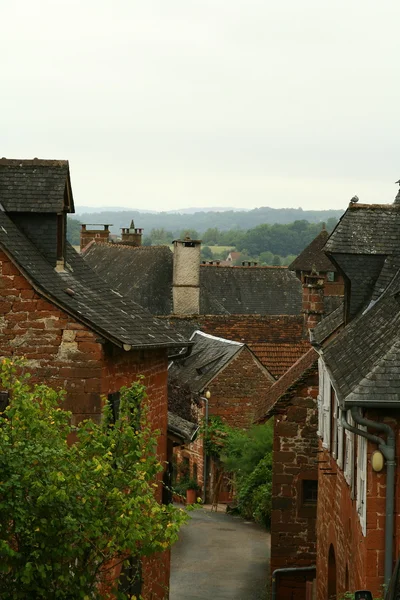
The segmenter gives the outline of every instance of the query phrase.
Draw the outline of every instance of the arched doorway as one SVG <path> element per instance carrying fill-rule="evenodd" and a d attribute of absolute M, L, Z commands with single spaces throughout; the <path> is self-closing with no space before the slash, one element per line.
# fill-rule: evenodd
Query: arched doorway
<path fill-rule="evenodd" d="M 336 564 L 335 553 L 333 545 L 331 544 L 329 549 L 328 560 L 328 597 L 327 595 L 328 600 L 336 600 Z"/>

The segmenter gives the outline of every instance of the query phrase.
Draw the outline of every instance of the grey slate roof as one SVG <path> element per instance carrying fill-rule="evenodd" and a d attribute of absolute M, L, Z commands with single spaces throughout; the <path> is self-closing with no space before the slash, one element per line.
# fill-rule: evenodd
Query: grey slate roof
<path fill-rule="evenodd" d="M 200 314 L 227 314 L 295 315 L 301 313 L 302 286 L 295 274 L 282 267 L 227 267 L 212 265 L 200 265 Z M 93 243 L 84 251 L 84 258 L 96 273 L 116 289 L 146 307 L 155 315 L 167 315 L 173 313 L 172 290 L 173 255 L 168 247 L 141 247 L 137 248 L 115 244 Z"/>
<path fill-rule="evenodd" d="M 349 207 L 326 246 L 338 260 L 346 259 L 344 263 L 351 275 L 351 269 L 360 271 L 366 265 L 373 265 L 375 272 L 371 276 L 364 298 L 370 297 L 368 306 L 359 311 L 352 321 L 348 324 L 327 344 L 323 348 L 323 359 L 329 371 L 340 402 L 346 406 L 372 406 L 388 407 L 399 406 L 400 400 L 400 258 L 397 241 L 400 222 L 400 205 L 358 205 Z M 330 320 L 339 322 L 340 316 L 335 312 L 312 331 L 314 338 L 321 343 L 326 335 L 324 329 Z M 369 262 L 371 258 L 377 259 L 373 264 Z"/>
<path fill-rule="evenodd" d="M 145 307 L 154 315 L 168 315 L 172 313 L 172 285 L 173 255 L 168 246 L 133 247 L 119 244 L 90 243 L 83 254 L 85 260 L 100 277 L 106 281 L 117 291 Z"/>
<path fill-rule="evenodd" d="M 293 315 L 300 314 L 302 301 L 302 285 L 293 272 L 281 267 L 229 267 L 205 265 L 200 265 L 200 314 L 249 314 L 272 315 Z"/>
<path fill-rule="evenodd" d="M 336 272 L 337 270 L 335 266 L 326 255 L 324 251 L 324 247 L 328 239 L 329 235 L 327 231 L 324 228 L 315 238 L 297 257 L 288 267 L 289 270 L 302 271 L 312 271 L 314 267 L 317 272 L 327 272 L 332 271 Z"/>
<path fill-rule="evenodd" d="M 43 160 L 39 159 L 27 160 L 13 160 L 2 158 L 0 162 L 0 203 L 7 212 L 47 212 L 57 213 L 62 212 L 67 195 L 70 204 L 68 212 L 74 212 L 68 161 L 62 160 Z"/>
<path fill-rule="evenodd" d="M 183 337 L 169 328 L 161 321 L 155 318 L 147 311 L 131 300 L 124 297 L 118 292 L 109 288 L 94 272 L 70 245 L 67 251 L 67 268 L 65 272 L 58 273 L 26 236 L 19 230 L 6 213 L 0 210 L 0 245 L 40 294 L 46 297 L 95 331 L 114 343 L 121 346 L 125 344 L 134 348 L 159 347 L 176 347 L 188 345 Z"/>
<path fill-rule="evenodd" d="M 325 251 L 330 253 L 355 254 L 372 254 L 389 255 L 396 251 L 398 244 L 398 234 L 400 227 L 400 205 L 378 205 L 352 204 L 347 209 L 329 238 L 325 246 Z"/>
<path fill-rule="evenodd" d="M 194 342 L 191 354 L 187 358 L 181 359 L 177 359 L 170 365 L 169 372 L 171 376 L 175 378 L 183 384 L 188 384 L 192 392 L 202 392 L 223 367 L 230 362 L 235 355 L 242 350 L 244 344 L 227 340 L 206 334 L 200 331 L 195 331 L 191 337 L 191 341 Z"/>
<path fill-rule="evenodd" d="M 185 443 L 189 443 L 194 441 L 196 437 L 199 430 L 199 425 L 186 420 L 174 413 L 168 410 L 168 432 L 175 436 L 179 438 Z"/>
<path fill-rule="evenodd" d="M 310 337 L 311 335 L 311 341 L 314 345 L 319 346 L 325 340 L 344 323 L 344 307 L 342 302 L 339 306 L 319 323 L 315 328 L 311 330 Z"/>

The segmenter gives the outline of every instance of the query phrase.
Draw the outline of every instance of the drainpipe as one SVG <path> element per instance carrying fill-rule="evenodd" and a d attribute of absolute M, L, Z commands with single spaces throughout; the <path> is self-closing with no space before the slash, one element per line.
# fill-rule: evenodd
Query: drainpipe
<path fill-rule="evenodd" d="M 346 411 L 342 411 L 342 424 L 344 428 L 355 434 L 365 438 L 378 445 L 386 460 L 387 469 L 386 480 L 386 511 L 385 534 L 385 549 L 384 580 L 385 586 L 388 587 L 392 575 L 393 557 L 394 506 L 395 474 L 395 434 L 393 430 L 389 425 L 369 420 L 360 415 L 357 407 L 352 407 L 351 410 L 352 417 L 355 423 L 381 431 L 387 435 L 387 439 L 386 443 L 381 437 L 368 433 L 350 425 L 346 419 Z"/>
<path fill-rule="evenodd" d="M 271 600 L 276 600 L 277 588 L 277 575 L 283 573 L 294 573 L 294 574 L 303 572 L 316 571 L 316 565 L 313 566 L 301 567 L 281 568 L 275 569 L 272 574 L 272 581 Z"/>

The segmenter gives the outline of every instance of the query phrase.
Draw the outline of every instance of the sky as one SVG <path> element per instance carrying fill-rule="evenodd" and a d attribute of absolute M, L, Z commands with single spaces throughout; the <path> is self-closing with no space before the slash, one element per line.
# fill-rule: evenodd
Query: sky
<path fill-rule="evenodd" d="M 394 182 L 400 178 L 399 104 L 400 4 L 397 0 L 229 0 L 23 0 L 0 0 L 0 156 L 11 158 L 53 158 L 69 160 L 75 204 L 94 207 L 119 206 L 150 210 L 171 210 L 193 206 L 251 208 L 263 206 L 314 209 L 344 209 L 355 194 L 366 203 L 392 202 L 398 190 Z"/>

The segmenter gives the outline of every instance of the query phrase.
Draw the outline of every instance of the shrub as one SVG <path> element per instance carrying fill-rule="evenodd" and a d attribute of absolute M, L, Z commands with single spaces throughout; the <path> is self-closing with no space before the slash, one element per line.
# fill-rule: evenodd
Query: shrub
<path fill-rule="evenodd" d="M 121 390 L 120 413 L 114 424 L 110 410 L 106 405 L 101 425 L 89 420 L 75 428 L 70 425 L 71 414 L 59 408 L 65 395 L 44 385 L 28 386 L 28 376 L 21 373 L 22 363 L 4 360 L 0 372 L 0 387 L 10 392 L 9 404 L 0 416 L 0 597 L 4 600 L 23 598 L 35 599 L 100 599 L 105 585 L 115 591 L 116 582 L 110 579 L 115 565 L 126 561 L 128 557 L 148 555 L 166 549 L 176 540 L 179 527 L 185 518 L 181 510 L 157 504 L 154 493 L 162 466 L 155 456 L 156 436 L 151 430 L 147 417 L 145 388 L 139 381 Z M 77 438 L 73 446 L 67 443 L 72 434 Z M 122 592 L 118 592 L 118 598 L 127 598 Z"/>

